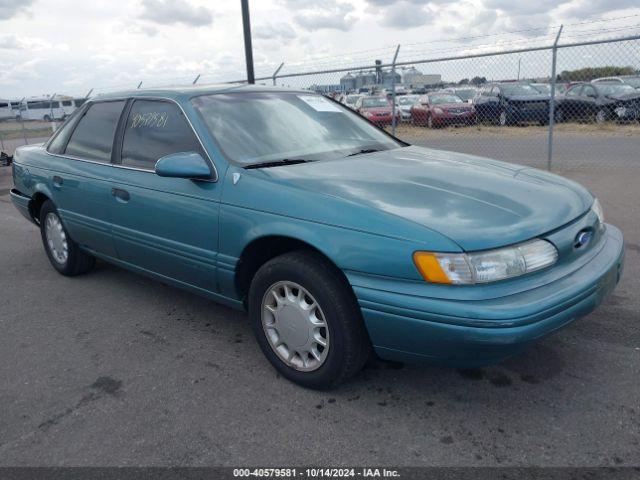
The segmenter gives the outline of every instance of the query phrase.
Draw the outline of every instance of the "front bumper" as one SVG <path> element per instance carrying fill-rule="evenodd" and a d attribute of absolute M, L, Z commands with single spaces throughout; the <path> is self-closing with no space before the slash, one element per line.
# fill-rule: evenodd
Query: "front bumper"
<path fill-rule="evenodd" d="M 357 275 L 348 275 L 358 299 L 368 331 L 376 353 L 382 358 L 415 363 L 425 361 L 459 367 L 478 367 L 500 361 L 519 352 L 532 343 L 594 310 L 615 287 L 621 277 L 624 255 L 623 236 L 617 228 L 608 225 L 602 240 L 602 248 L 587 262 L 568 275 L 532 289 L 509 295 L 483 299 L 481 295 L 473 299 L 439 299 L 396 293 L 391 289 L 387 290 L 380 283 L 374 284 Z M 486 287 L 476 286 L 480 290 Z"/>

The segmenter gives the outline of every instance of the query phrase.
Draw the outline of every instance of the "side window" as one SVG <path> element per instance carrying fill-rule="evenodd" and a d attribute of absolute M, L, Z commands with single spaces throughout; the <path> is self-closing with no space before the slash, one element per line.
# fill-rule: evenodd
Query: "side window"
<path fill-rule="evenodd" d="M 569 96 L 577 96 L 580 94 L 580 90 L 584 87 L 582 85 L 579 85 L 572 87 L 568 90 L 566 95 Z"/>
<path fill-rule="evenodd" d="M 136 100 L 131 109 L 125 128 L 121 157 L 124 166 L 153 170 L 157 160 L 166 155 L 182 152 L 194 152 L 203 153 L 201 146 L 179 107 L 171 102 L 151 100 Z"/>
<path fill-rule="evenodd" d="M 95 103 L 91 105 L 81 119 L 73 132 L 65 150 L 66 154 L 86 159 L 107 163 L 111 162 L 111 154 L 115 131 L 125 102 L 121 101 Z"/>
<path fill-rule="evenodd" d="M 597 96 L 595 89 L 591 86 L 585 86 L 582 92 L 582 96 L 584 96 L 596 98 Z"/>

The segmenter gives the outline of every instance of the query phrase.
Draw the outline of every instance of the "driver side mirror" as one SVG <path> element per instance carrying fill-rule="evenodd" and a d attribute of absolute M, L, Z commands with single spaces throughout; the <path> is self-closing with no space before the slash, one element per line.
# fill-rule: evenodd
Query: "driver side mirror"
<path fill-rule="evenodd" d="M 195 152 L 180 152 L 162 157 L 156 163 L 155 168 L 155 172 L 158 176 L 175 178 L 196 179 L 212 179 L 212 174 L 208 164 L 200 154 Z"/>

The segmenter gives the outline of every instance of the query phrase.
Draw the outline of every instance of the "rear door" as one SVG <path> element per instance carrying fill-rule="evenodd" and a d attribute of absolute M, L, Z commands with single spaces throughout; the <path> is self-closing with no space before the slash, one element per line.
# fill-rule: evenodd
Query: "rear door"
<path fill-rule="evenodd" d="M 118 160 L 120 167 L 114 169 L 110 207 L 113 223 L 113 235 L 119 259 L 130 265 L 206 291 L 217 291 L 216 264 L 218 240 L 218 219 L 221 185 L 215 181 L 215 170 L 211 162 L 212 180 L 202 181 L 157 176 L 154 171 L 156 161 L 167 154 L 198 151 L 206 160 L 207 155 L 180 107 L 170 100 L 135 99 L 120 132 L 122 142 Z"/>
<path fill-rule="evenodd" d="M 98 253 L 112 257 L 116 255 L 110 232 L 109 204 L 114 136 L 125 104 L 124 100 L 91 103 L 77 118 L 71 120 L 53 139 L 47 148 L 47 152 L 51 155 L 49 177 L 53 200 L 57 207 L 62 220 L 74 241 L 86 248 Z"/>

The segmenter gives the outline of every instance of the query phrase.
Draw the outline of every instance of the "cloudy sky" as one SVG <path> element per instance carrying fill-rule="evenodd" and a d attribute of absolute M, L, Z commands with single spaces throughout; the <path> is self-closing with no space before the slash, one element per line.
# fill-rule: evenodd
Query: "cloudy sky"
<path fill-rule="evenodd" d="M 0 0 L 0 97 L 18 97 L 49 93 L 85 94 L 90 88 L 101 91 L 134 87 L 141 81 L 147 86 L 190 80 L 201 72 L 203 81 L 242 79 L 244 58 L 239 0 L 132 0 L 115 2 L 111 0 Z M 504 0 L 313 0 L 252 0 L 251 7 L 257 75 L 269 75 L 280 62 L 285 61 L 285 71 L 304 70 L 343 64 L 368 62 L 375 57 L 390 60 L 395 44 L 402 43 L 401 58 L 441 56 L 474 48 L 522 47 L 539 42 L 548 42 L 557 25 L 566 24 L 568 40 L 580 40 L 595 34 L 622 35 L 640 33 L 640 2 L 636 0 L 546 0 L 526 1 Z"/>

